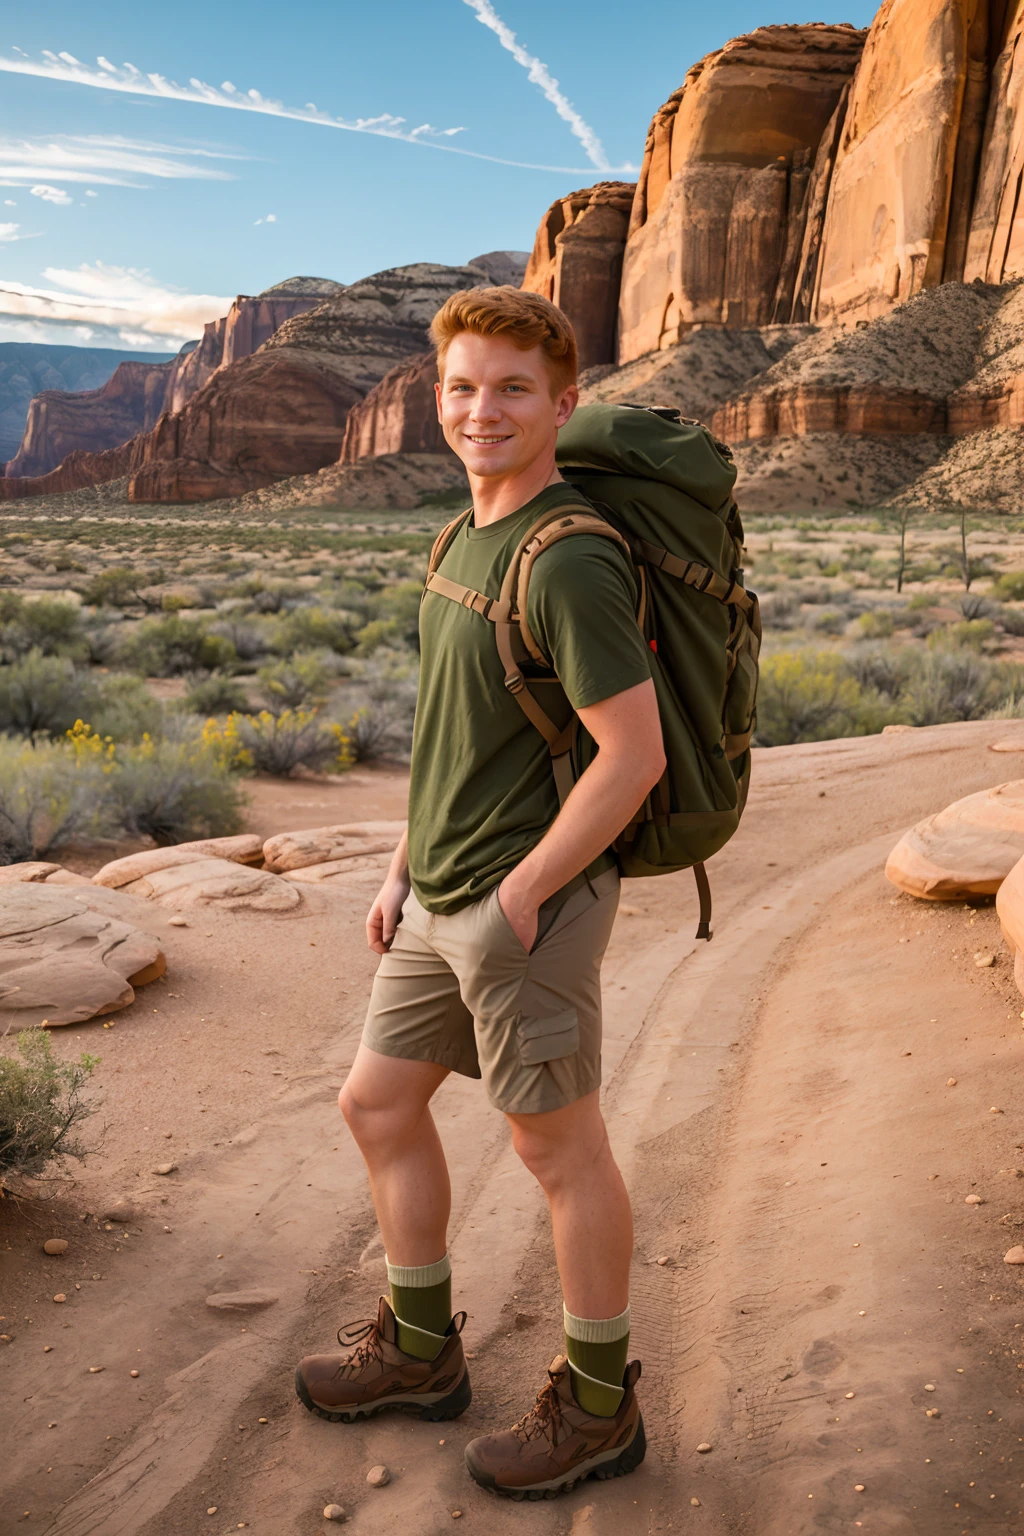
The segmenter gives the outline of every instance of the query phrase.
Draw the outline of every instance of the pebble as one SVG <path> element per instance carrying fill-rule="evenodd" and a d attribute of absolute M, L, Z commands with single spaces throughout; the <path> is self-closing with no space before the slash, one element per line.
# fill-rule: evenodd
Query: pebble
<path fill-rule="evenodd" d="M 54 1303 L 62 1303 L 66 1302 L 66 1295 L 63 1293 L 57 1293 L 53 1298 Z"/>
<path fill-rule="evenodd" d="M 855 1393 L 852 1391 L 845 1393 L 845 1397 L 848 1399 L 852 1399 L 855 1397 Z"/>
<path fill-rule="evenodd" d="M 1019 1245 L 1010 1249 L 1004 1256 L 1004 1263 L 1014 1265 L 1024 1265 L 1024 1246 Z"/>
<path fill-rule="evenodd" d="M 957 1079 L 952 1076 L 947 1079 L 946 1087 L 957 1086 Z"/>
<path fill-rule="evenodd" d="M 212 1516 L 218 1512 L 218 1506 L 212 1506 L 207 1508 L 206 1512 L 208 1516 Z M 173 918 L 171 921 L 173 922 Z"/>
<path fill-rule="evenodd" d="M 43 1245 L 44 1252 L 49 1255 L 54 1256 L 61 1255 L 65 1253 L 69 1245 L 67 1240 L 59 1238 L 52 1238 L 47 1240 Z"/>
<path fill-rule="evenodd" d="M 657 1258 L 656 1262 L 658 1266 L 665 1267 L 669 1262 L 669 1255 L 662 1255 Z"/>
<path fill-rule="evenodd" d="M 105 1368 L 101 1365 L 97 1365 L 88 1368 L 90 1374 L 96 1374 L 102 1372 Z"/>
<path fill-rule="evenodd" d="M 53 1346 L 48 1345 L 43 1347 L 43 1352 L 52 1352 Z"/>
<path fill-rule="evenodd" d="M 384 1464 L 379 1464 L 372 1467 L 367 1474 L 366 1479 L 367 1483 L 374 1487 L 384 1487 L 390 1480 L 390 1474 L 388 1469 Z"/>
<path fill-rule="evenodd" d="M 936 1389 L 935 1385 L 930 1383 L 925 1385 L 924 1390 L 930 1392 L 934 1392 Z"/>
<path fill-rule="evenodd" d="M 974 956 L 974 963 L 977 968 L 988 968 L 994 966 L 996 957 L 994 953 L 988 952 L 977 952 Z"/>
<path fill-rule="evenodd" d="M 342 1506 L 336 1503 L 330 1503 L 324 1509 L 323 1514 L 324 1520 L 340 1522 L 345 1521 L 346 1513 Z"/>
<path fill-rule="evenodd" d="M 713 1448 L 711 1443 L 707 1442 L 702 1442 L 696 1446 L 697 1452 L 703 1454 L 710 1452 Z"/>
<path fill-rule="evenodd" d="M 125 1224 L 137 1219 L 139 1213 L 136 1207 L 126 1201 L 118 1201 L 102 1213 L 102 1220 L 114 1223 Z"/>
<path fill-rule="evenodd" d="M 865 1485 L 861 1484 L 856 1484 L 858 1485 L 854 1485 L 854 1491 L 862 1492 L 865 1491 Z"/>
<path fill-rule="evenodd" d="M 129 1374 L 133 1378 L 137 1378 L 141 1375 L 138 1369 L 132 1369 Z"/>
<path fill-rule="evenodd" d="M 1003 1113 L 1002 1109 L 993 1105 L 990 1109 L 990 1114 L 999 1114 Z"/>
<path fill-rule="evenodd" d="M 173 915 L 168 921 L 170 926 L 173 926 L 181 928 L 188 927 L 189 925 L 186 919 L 178 915 Z"/>
<path fill-rule="evenodd" d="M 940 1409 L 934 1408 L 927 1408 L 925 1411 L 927 1417 L 932 1418 L 937 1418 L 941 1417 Z"/>
<path fill-rule="evenodd" d="M 168 1175 L 177 1169 L 178 1165 L 172 1162 L 168 1162 L 156 1166 L 152 1171 L 155 1175 Z"/>
<path fill-rule="evenodd" d="M 965 1204 L 976 1206 L 980 1205 L 984 1203 L 983 1197 L 973 1193 L 965 1196 Z"/>
<path fill-rule="evenodd" d="M 690 1501 L 691 1507 L 701 1507 L 701 1501 L 696 1497 L 691 1497 Z"/>

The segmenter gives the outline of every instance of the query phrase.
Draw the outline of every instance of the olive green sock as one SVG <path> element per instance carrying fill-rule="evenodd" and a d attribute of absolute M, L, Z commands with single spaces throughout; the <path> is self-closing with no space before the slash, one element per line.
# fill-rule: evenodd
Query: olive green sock
<path fill-rule="evenodd" d="M 451 1266 L 447 1253 L 441 1261 L 425 1266 L 397 1266 L 387 1262 L 391 1305 L 396 1317 L 398 1348 L 418 1359 L 433 1360 L 445 1342 L 445 1333 L 452 1319 L 451 1294 Z"/>
<path fill-rule="evenodd" d="M 567 1353 L 574 1395 L 578 1404 L 585 1412 L 598 1416 L 612 1417 L 617 1412 L 623 1396 L 622 1383 L 627 1361 L 630 1324 L 630 1310 L 628 1306 L 622 1314 L 608 1319 L 585 1319 L 577 1317 L 564 1308 L 564 1323 Z"/>

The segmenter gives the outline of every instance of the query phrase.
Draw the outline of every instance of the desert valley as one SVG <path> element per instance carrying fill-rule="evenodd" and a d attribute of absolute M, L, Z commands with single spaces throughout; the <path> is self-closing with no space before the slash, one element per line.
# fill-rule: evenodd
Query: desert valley
<path fill-rule="evenodd" d="M 60 1536 L 322 1536 L 340 1524 L 368 1533 L 533 1530 L 566 1536 L 707 1532 L 784 1536 L 860 1530 L 894 1536 L 1011 1535 L 1024 1521 L 1024 185 L 1023 4 L 1013 0 L 886 0 L 869 29 L 823 22 L 758 27 L 698 62 L 651 120 L 636 181 L 600 180 L 538 209 L 534 248 L 387 268 L 350 283 L 298 274 L 244 296 L 175 355 L 0 342 L 0 1069 L 0 1354 L 7 1406 L 0 1528 Z M 641 1357 L 649 1453 L 638 1474 L 523 1506 L 488 1497 L 465 1473 L 465 1442 L 522 1410 L 522 1384 L 557 1350 L 558 1277 L 543 1199 L 476 1083 L 452 1075 L 436 1099 L 454 1184 L 451 1249 L 475 1398 L 461 1420 L 426 1426 L 395 1413 L 348 1426 L 307 1416 L 291 1386 L 294 1361 L 376 1307 L 385 1262 L 361 1159 L 336 1109 L 375 967 L 363 923 L 406 820 L 421 585 L 437 531 L 468 503 L 465 475 L 437 425 L 428 324 L 453 291 L 520 285 L 559 304 L 578 331 L 584 403 L 657 404 L 706 423 L 735 459 L 748 586 L 758 593 L 764 630 L 750 797 L 738 834 L 711 863 L 715 938 L 699 943 L 690 872 L 626 882 L 605 966 L 604 1111 L 634 1203 L 633 1352 Z"/>

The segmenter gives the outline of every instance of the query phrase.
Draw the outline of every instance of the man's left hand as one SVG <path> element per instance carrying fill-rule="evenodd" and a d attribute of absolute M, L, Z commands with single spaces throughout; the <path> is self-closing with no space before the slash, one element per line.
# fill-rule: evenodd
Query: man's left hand
<path fill-rule="evenodd" d="M 506 877 L 498 887 L 497 898 L 502 911 L 525 951 L 529 953 L 536 941 L 539 926 L 538 907 L 529 900 L 517 897 L 511 875 Z"/>

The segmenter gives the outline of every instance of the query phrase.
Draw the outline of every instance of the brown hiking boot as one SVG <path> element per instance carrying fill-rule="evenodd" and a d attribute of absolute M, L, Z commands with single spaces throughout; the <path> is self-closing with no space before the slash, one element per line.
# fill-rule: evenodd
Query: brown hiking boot
<path fill-rule="evenodd" d="M 471 1403 L 471 1388 L 460 1335 L 467 1314 L 457 1313 L 446 1331 L 445 1342 L 434 1361 L 424 1361 L 403 1352 L 396 1344 L 396 1316 L 385 1297 L 380 1298 L 377 1317 L 339 1330 L 338 1339 L 346 1354 L 305 1356 L 295 1371 L 296 1392 L 307 1409 L 332 1422 L 351 1422 L 388 1407 L 417 1412 L 421 1419 L 435 1421 L 454 1419 Z"/>
<path fill-rule="evenodd" d="M 509 1430 L 481 1437 L 467 1445 L 464 1458 L 471 1475 L 483 1488 L 517 1500 L 551 1498 L 568 1491 L 590 1475 L 604 1480 L 634 1471 L 645 1458 L 646 1444 L 643 1423 L 633 1388 L 641 1373 L 639 1360 L 628 1364 L 623 1379 L 624 1396 L 614 1417 L 589 1416 L 578 1404 L 573 1394 L 567 1358 L 558 1355 L 549 1368 L 549 1382 L 539 1393 L 534 1407 Z"/>

